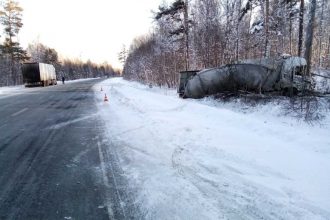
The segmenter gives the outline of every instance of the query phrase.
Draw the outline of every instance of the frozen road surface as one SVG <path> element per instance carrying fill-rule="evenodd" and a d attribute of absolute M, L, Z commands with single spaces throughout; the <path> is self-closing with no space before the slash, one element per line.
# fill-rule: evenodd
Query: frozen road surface
<path fill-rule="evenodd" d="M 7 88 L 0 88 L 0 220 L 23 219 L 44 219 L 124 219 L 139 215 L 129 204 L 129 196 L 126 191 L 125 182 L 115 158 L 106 152 L 112 149 L 108 140 L 103 137 L 104 123 L 98 116 L 92 86 L 101 80 L 88 80 L 50 87 L 42 88 L 26 88 L 21 87 Z"/>

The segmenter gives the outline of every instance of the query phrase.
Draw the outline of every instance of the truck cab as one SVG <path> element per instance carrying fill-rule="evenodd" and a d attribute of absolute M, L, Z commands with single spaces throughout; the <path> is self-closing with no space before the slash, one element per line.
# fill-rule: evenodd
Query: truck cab
<path fill-rule="evenodd" d="M 198 70 L 192 70 L 188 71 L 181 71 L 180 73 L 179 84 L 178 91 L 177 91 L 180 97 L 183 97 L 186 84 L 190 78 L 191 79 L 194 76 L 200 71 Z"/>
<path fill-rule="evenodd" d="M 279 85 L 280 89 L 286 92 L 290 91 L 294 94 L 295 94 L 299 91 L 310 90 L 312 89 L 312 78 L 308 75 L 307 74 L 306 69 L 307 63 L 305 59 L 300 57 L 296 57 L 290 56 L 291 57 L 284 58 L 281 67 L 281 71 Z"/>

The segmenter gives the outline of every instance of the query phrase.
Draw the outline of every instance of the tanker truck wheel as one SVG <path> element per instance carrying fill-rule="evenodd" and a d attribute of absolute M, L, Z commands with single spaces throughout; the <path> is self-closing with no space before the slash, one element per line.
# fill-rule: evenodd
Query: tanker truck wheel
<path fill-rule="evenodd" d="M 298 89 L 294 87 L 292 88 L 287 87 L 283 89 L 282 94 L 282 95 L 290 97 L 292 96 L 296 96 L 298 93 Z"/>

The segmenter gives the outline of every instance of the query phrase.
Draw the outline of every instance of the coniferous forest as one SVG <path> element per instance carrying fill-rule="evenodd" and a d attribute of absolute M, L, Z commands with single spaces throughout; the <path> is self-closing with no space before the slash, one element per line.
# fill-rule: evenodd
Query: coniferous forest
<path fill-rule="evenodd" d="M 22 83 L 21 64 L 25 62 L 38 62 L 52 64 L 56 70 L 58 79 L 63 76 L 67 79 L 72 79 L 96 77 L 118 75 L 119 71 L 114 69 L 109 63 L 97 64 L 89 60 L 85 62 L 79 59 L 60 59 L 57 51 L 39 42 L 31 42 L 27 48 L 22 48 L 17 38 L 20 31 L 24 24 L 23 17 L 24 10 L 17 1 L 7 0 L 2 2 L 2 6 L 0 9 L 0 28 L 2 29 L 2 33 L 1 37 L 4 39 L 0 46 L 0 86 L 18 85 Z"/>
<path fill-rule="evenodd" d="M 169 4 L 160 5 L 158 9 L 153 12 L 154 28 L 151 33 L 136 38 L 127 50 L 121 52 L 127 54 L 123 72 L 124 78 L 160 85 L 165 85 L 169 87 L 177 87 L 179 71 L 186 70 L 199 70 L 205 68 L 216 67 L 243 59 L 247 59 L 271 57 L 277 57 L 283 54 L 305 57 L 308 63 L 308 67 L 311 71 L 330 68 L 330 2 L 326 0 L 313 0 L 309 1 L 299 0 L 227 0 L 223 1 L 215 0 L 177 0 Z"/>

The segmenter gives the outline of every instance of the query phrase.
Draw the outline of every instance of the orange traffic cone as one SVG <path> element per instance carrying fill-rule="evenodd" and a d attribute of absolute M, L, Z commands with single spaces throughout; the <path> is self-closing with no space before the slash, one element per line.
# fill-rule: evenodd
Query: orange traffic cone
<path fill-rule="evenodd" d="M 103 88 L 101 86 L 101 91 L 103 91 Z"/>
<path fill-rule="evenodd" d="M 107 95 L 106 97 L 106 93 L 104 97 L 104 102 L 107 102 L 108 100 Z"/>

